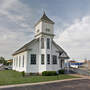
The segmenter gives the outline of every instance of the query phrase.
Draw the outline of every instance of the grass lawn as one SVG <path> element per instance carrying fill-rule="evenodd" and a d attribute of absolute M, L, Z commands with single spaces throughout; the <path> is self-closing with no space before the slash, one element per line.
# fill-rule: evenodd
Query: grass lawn
<path fill-rule="evenodd" d="M 4 71 L 0 71 L 0 85 L 4 85 L 15 84 L 30 83 L 41 82 L 48 81 L 59 80 L 72 78 L 76 78 L 78 77 L 62 74 L 64 75 L 59 75 L 58 77 L 56 76 L 34 76 L 22 77 L 22 74 L 19 72 L 14 71 L 10 70 L 6 70 Z"/>

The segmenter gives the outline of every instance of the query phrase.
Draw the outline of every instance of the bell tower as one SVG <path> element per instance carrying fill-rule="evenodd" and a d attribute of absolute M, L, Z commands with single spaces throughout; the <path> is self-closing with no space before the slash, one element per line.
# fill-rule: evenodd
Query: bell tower
<path fill-rule="evenodd" d="M 38 38 L 44 35 L 51 36 L 52 39 L 54 36 L 54 22 L 46 16 L 45 11 L 39 21 L 35 24 L 35 38 Z"/>

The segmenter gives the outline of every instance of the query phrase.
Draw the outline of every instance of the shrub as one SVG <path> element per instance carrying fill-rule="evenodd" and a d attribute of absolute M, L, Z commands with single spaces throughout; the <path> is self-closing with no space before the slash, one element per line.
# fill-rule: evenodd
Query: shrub
<path fill-rule="evenodd" d="M 65 70 L 63 69 L 59 70 L 58 69 L 59 74 L 64 74 L 65 72 Z"/>
<path fill-rule="evenodd" d="M 57 75 L 56 71 L 43 71 L 42 74 L 42 76 L 53 76 Z"/>
<path fill-rule="evenodd" d="M 25 72 L 23 70 L 22 74 L 23 78 L 25 76 Z"/>
<path fill-rule="evenodd" d="M 29 73 L 30 76 L 35 76 L 39 75 L 39 73 Z"/>

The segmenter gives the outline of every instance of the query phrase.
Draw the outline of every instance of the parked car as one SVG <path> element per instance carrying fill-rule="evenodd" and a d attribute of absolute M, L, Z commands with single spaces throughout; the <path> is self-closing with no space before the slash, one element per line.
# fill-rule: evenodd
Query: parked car
<path fill-rule="evenodd" d="M 0 71 L 4 70 L 4 65 L 2 64 L 0 64 Z"/>
<path fill-rule="evenodd" d="M 12 70 L 12 66 L 5 66 L 5 70 Z"/>

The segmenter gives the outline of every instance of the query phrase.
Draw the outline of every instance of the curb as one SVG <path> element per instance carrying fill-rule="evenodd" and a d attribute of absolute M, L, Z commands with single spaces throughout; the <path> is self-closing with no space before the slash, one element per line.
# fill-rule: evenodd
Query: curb
<path fill-rule="evenodd" d="M 28 83 L 20 84 L 10 85 L 0 86 L 0 89 L 4 88 L 8 88 L 19 87 L 29 86 L 34 85 L 40 85 L 52 83 L 60 82 L 69 81 L 75 80 L 79 80 L 88 79 L 86 78 L 76 78 L 72 79 L 68 79 L 60 80 L 50 81 L 44 82 L 32 83 Z"/>

